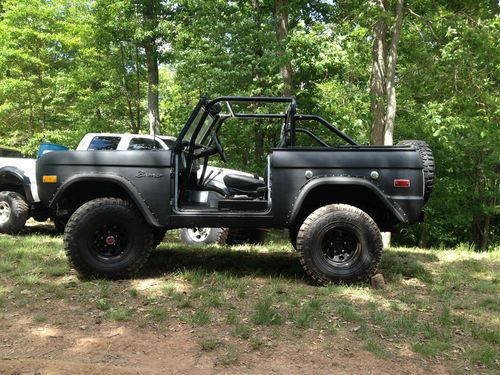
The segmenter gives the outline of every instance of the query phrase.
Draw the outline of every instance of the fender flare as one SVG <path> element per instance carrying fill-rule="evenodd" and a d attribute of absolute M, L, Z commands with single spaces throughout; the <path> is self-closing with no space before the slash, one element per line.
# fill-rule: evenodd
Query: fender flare
<path fill-rule="evenodd" d="M 23 171 L 16 167 L 10 166 L 0 168 L 0 181 L 3 176 L 12 176 L 20 182 L 23 187 L 26 199 L 30 202 L 33 202 L 33 196 L 31 190 L 31 182 L 28 176 L 25 175 Z"/>
<path fill-rule="evenodd" d="M 71 177 L 64 181 L 64 183 L 59 187 L 54 195 L 49 202 L 49 208 L 54 209 L 61 198 L 68 189 L 76 184 L 83 182 L 105 182 L 112 183 L 122 188 L 135 204 L 147 222 L 151 225 L 157 227 L 161 227 L 156 217 L 150 210 L 147 204 L 135 187 L 129 180 L 121 176 L 106 174 L 98 174 L 95 173 L 91 174 L 78 174 Z"/>
<path fill-rule="evenodd" d="M 336 186 L 340 185 L 351 186 L 361 186 L 368 189 L 374 193 L 388 210 L 402 223 L 407 223 L 408 221 L 405 214 L 396 204 L 392 203 L 378 187 L 369 181 L 363 178 L 353 177 L 335 176 L 325 177 L 319 176 L 308 181 L 300 190 L 296 198 L 289 216 L 288 223 L 290 225 L 296 221 L 303 203 L 312 190 L 318 187 L 331 185 Z"/>

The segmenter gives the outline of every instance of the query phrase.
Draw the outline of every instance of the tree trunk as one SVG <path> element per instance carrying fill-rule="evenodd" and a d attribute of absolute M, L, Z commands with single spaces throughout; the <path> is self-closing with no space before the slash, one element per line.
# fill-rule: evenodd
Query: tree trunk
<path fill-rule="evenodd" d="M 144 46 L 146 54 L 148 75 L 148 114 L 150 134 L 159 134 L 160 130 L 159 103 L 159 91 L 158 93 L 159 83 L 158 52 L 156 42 L 156 37 L 149 35 L 144 41 Z M 155 34 L 158 22 L 156 13 L 155 12 L 155 0 L 146 0 L 143 5 L 144 29 L 150 33 L 148 34 Z"/>
<path fill-rule="evenodd" d="M 386 51 L 386 44 L 387 28 L 385 20 L 386 4 L 386 0 L 378 0 L 377 5 L 380 9 L 381 14 L 375 24 L 373 30 L 372 59 L 371 80 L 370 85 L 371 107 L 371 129 L 370 144 L 383 144 L 384 140 L 385 120 L 385 87 L 386 67 L 385 63 Z"/>
<path fill-rule="evenodd" d="M 384 145 L 393 145 L 393 140 L 396 111 L 396 99 L 395 76 L 397 56 L 397 51 L 401 33 L 404 9 L 404 0 L 398 0 L 396 6 L 396 17 L 392 32 L 392 36 L 387 58 L 386 86 L 387 96 L 387 112 L 384 133 Z"/>
<path fill-rule="evenodd" d="M 31 98 L 31 94 L 29 97 L 29 104 L 30 112 L 28 126 L 29 124 L 29 130 L 30 136 L 33 136 L 34 132 L 34 119 L 33 108 L 33 104 Z"/>
<path fill-rule="evenodd" d="M 288 32 L 289 4 L 289 0 L 275 0 L 275 8 L 277 28 L 276 30 L 278 42 L 282 42 L 287 38 Z M 291 62 L 288 57 L 281 67 L 281 73 L 283 80 L 283 96 L 289 96 L 293 95 L 293 74 Z M 280 57 L 283 57 L 285 54 L 284 47 L 280 49 Z"/>
<path fill-rule="evenodd" d="M 482 251 L 486 251 L 488 250 L 489 242 L 490 219 L 490 215 L 485 215 L 483 225 L 482 231 L 483 235 L 480 244 L 480 250 Z"/>
<path fill-rule="evenodd" d="M 422 224 L 419 238 L 419 247 L 423 248 L 427 248 L 428 242 L 428 235 L 427 226 L 424 224 Z"/>
<path fill-rule="evenodd" d="M 139 129 L 137 128 L 133 111 L 131 95 L 127 77 L 127 72 L 125 58 L 125 54 L 123 44 L 120 44 L 120 48 L 122 67 L 122 76 L 123 74 L 122 81 L 123 87 L 125 94 L 127 105 L 128 114 L 131 128 L 130 129 L 132 133 L 137 134 Z"/>
<path fill-rule="evenodd" d="M 139 49 L 136 45 L 135 50 L 135 58 L 136 80 L 136 119 L 137 129 L 140 130 L 141 126 L 141 97 L 140 82 L 141 84 L 140 76 L 139 55 Z"/>
<path fill-rule="evenodd" d="M 157 56 L 156 46 L 154 43 L 151 45 L 146 45 L 146 51 L 148 71 L 148 113 L 150 134 L 160 134 L 159 102 L 159 95 L 158 91 L 159 81 L 159 76 Z"/>
<path fill-rule="evenodd" d="M 262 77 L 260 69 L 260 61 L 263 55 L 263 49 L 261 43 L 260 38 L 256 38 L 254 47 L 255 63 L 253 73 L 258 90 L 257 95 L 264 95 L 265 84 L 262 80 Z M 254 127 L 254 160 L 260 163 L 264 156 L 264 143 L 265 135 L 262 121 L 256 119 Z M 258 35 L 260 34 L 261 30 L 260 7 L 260 0 L 252 0 L 252 5 L 254 12 L 254 18 L 255 28 Z"/>
<path fill-rule="evenodd" d="M 262 127 L 261 121 L 257 121 L 255 125 L 255 147 L 254 151 L 255 155 L 255 160 L 260 163 L 264 157 L 264 133 Z"/>

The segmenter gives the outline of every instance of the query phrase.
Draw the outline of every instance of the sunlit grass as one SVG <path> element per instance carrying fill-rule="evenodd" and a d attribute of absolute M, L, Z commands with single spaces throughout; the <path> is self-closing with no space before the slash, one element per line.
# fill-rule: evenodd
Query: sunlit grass
<path fill-rule="evenodd" d="M 83 319 L 90 314 L 147 329 L 179 324 L 187 325 L 198 334 L 200 351 L 213 351 L 219 364 L 230 366 L 238 363 L 243 352 L 255 350 L 266 350 L 268 337 L 283 344 L 296 341 L 310 332 L 318 333 L 332 340 L 341 333 L 349 337 L 360 347 L 383 359 L 397 358 L 403 347 L 412 350 L 415 356 L 435 361 L 449 361 L 450 367 L 479 369 L 493 373 L 500 370 L 498 362 L 500 342 L 499 326 L 500 264 L 500 250 L 477 253 L 468 248 L 427 250 L 407 248 L 393 248 L 384 253 L 380 269 L 388 283 L 385 290 L 373 290 L 366 284 L 316 287 L 305 275 L 291 246 L 277 235 L 267 246 L 249 246 L 193 248 L 179 243 L 163 243 L 135 279 L 116 281 L 99 280 L 79 281 L 69 267 L 63 251 L 61 238 L 38 234 L 14 237 L 2 235 L 0 239 L 0 272 L 3 278 L 0 287 L 0 305 L 3 310 L 27 311 L 34 306 L 45 306 L 44 298 L 57 299 L 66 304 L 68 311 L 57 311 L 58 319 L 66 313 L 79 314 Z M 39 324 L 54 320 L 53 314 L 48 307 L 43 311 L 30 312 L 32 321 Z M 455 348 L 467 348 L 466 354 Z"/>

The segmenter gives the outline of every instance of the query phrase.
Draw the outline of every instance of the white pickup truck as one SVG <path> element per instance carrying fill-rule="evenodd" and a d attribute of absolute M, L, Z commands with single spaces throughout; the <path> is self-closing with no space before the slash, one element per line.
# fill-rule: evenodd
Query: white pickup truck
<path fill-rule="evenodd" d="M 32 217 L 37 221 L 45 221 L 49 218 L 53 221 L 58 231 L 63 231 L 68 218 L 62 213 L 49 210 L 40 203 L 36 182 L 36 159 L 22 158 L 20 153 L 6 148 L 0 148 L 0 233 L 16 234 L 24 227 L 27 218 Z M 176 142 L 175 137 L 128 134 L 106 133 L 89 133 L 82 138 L 76 150 L 118 150 L 169 150 Z M 258 230 L 229 230 L 221 228 L 195 228 L 182 228 L 180 234 L 183 241 L 190 244 L 229 243 L 262 243 L 265 232 Z M 202 167 L 198 167 L 198 178 L 203 179 L 202 183 L 223 194 L 229 193 L 223 179 L 226 174 L 235 174 L 250 175 L 244 172 L 219 167 L 207 166 L 204 173 Z"/>

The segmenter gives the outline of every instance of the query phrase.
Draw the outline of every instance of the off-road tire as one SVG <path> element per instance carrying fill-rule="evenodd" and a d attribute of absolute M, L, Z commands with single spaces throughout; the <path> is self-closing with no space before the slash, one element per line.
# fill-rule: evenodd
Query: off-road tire
<path fill-rule="evenodd" d="M 300 226 L 294 226 L 287 229 L 290 242 L 294 249 L 297 250 L 297 239 L 298 233 L 300 229 Z"/>
<path fill-rule="evenodd" d="M 424 197 L 424 203 L 426 203 L 430 197 L 434 186 L 435 174 L 435 163 L 432 151 L 428 144 L 424 141 L 416 140 L 404 140 L 400 142 L 399 141 L 398 145 L 409 145 L 415 147 L 419 152 L 421 156 L 423 165 L 424 180 L 425 184 Z"/>
<path fill-rule="evenodd" d="M 263 245 L 265 241 L 266 231 L 259 229 L 229 229 L 228 236 L 226 242 L 227 245 L 241 245 L 245 244 L 258 245 Z"/>
<path fill-rule="evenodd" d="M 127 278 L 134 274 L 146 263 L 152 250 L 153 238 L 153 232 L 134 205 L 128 201 L 116 198 L 98 198 L 85 203 L 74 212 L 67 223 L 64 235 L 64 248 L 67 256 L 72 266 L 82 278 L 107 278 L 112 279 Z M 110 252 L 118 252 L 118 255 L 110 255 L 106 254 L 108 244 L 111 248 Z M 113 238 L 113 244 L 108 243 L 109 238 Z"/>
<path fill-rule="evenodd" d="M 17 192 L 7 191 L 2 191 L 0 194 L 0 208 L 2 211 L 0 218 L 0 233 L 12 234 L 16 234 L 23 229 L 26 222 L 29 217 L 29 207 L 24 197 Z"/>
<path fill-rule="evenodd" d="M 225 245 L 228 235 L 228 228 L 180 228 L 180 235 L 181 241 L 187 244 L 196 246 L 213 245 Z M 202 236 L 199 231 L 209 231 L 209 233 L 204 232 Z"/>
<path fill-rule="evenodd" d="M 167 231 L 167 229 L 163 228 L 153 228 L 153 243 L 152 248 L 155 249 L 161 244 L 164 238 Z"/>
<path fill-rule="evenodd" d="M 364 282 L 377 273 L 377 269 L 382 253 L 383 245 L 379 228 L 370 216 L 363 211 L 353 206 L 342 204 L 332 204 L 320 208 L 311 213 L 305 220 L 301 226 L 297 238 L 297 249 L 300 261 L 306 273 L 316 282 L 322 285 L 342 282 L 349 283 Z"/>

